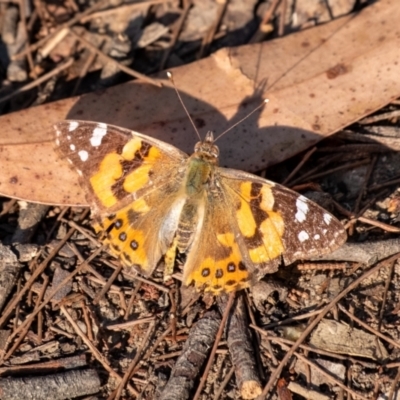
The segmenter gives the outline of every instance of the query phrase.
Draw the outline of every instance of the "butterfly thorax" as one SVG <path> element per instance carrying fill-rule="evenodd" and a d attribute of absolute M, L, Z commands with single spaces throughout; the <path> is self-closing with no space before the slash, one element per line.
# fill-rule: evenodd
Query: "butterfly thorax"
<path fill-rule="evenodd" d="M 213 134 L 211 131 L 207 133 L 205 140 L 197 143 L 195 147 L 194 152 L 187 162 L 187 172 L 185 185 L 186 187 L 186 195 L 189 197 L 193 197 L 202 196 L 206 190 L 212 189 L 216 167 L 218 166 L 218 161 L 219 151 L 218 147 L 214 144 Z"/>

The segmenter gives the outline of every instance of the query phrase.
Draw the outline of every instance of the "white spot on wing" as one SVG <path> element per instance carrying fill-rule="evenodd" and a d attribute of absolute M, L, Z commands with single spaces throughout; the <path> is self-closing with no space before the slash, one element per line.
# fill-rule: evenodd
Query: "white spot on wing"
<path fill-rule="evenodd" d="M 298 238 L 300 242 L 304 242 L 304 241 L 309 239 L 309 236 L 307 232 L 306 231 L 302 231 L 298 234 Z"/>
<path fill-rule="evenodd" d="M 88 152 L 84 150 L 82 150 L 78 152 L 78 154 L 82 162 L 83 160 L 83 162 L 87 161 L 87 160 L 89 156 Z"/>
<path fill-rule="evenodd" d="M 71 151 L 75 151 L 76 148 L 74 144 L 70 144 L 70 147 Z"/>
<path fill-rule="evenodd" d="M 69 135 L 67 135 L 67 139 L 70 140 L 71 140 L 71 136 Z"/>
<path fill-rule="evenodd" d="M 60 144 L 60 142 L 58 138 L 56 138 L 55 142 L 58 147 Z"/>
<path fill-rule="evenodd" d="M 79 123 L 75 121 L 71 121 L 69 124 L 69 132 L 72 132 L 73 131 L 78 127 Z"/>
<path fill-rule="evenodd" d="M 106 134 L 107 132 L 107 125 L 103 123 L 99 123 L 95 129 L 93 131 L 92 137 L 90 138 L 90 142 L 93 147 L 97 147 L 101 145 L 102 139 Z"/>
<path fill-rule="evenodd" d="M 332 219 L 332 216 L 329 214 L 325 213 L 323 217 L 326 224 L 329 225 Z"/>
<path fill-rule="evenodd" d="M 306 218 L 306 215 L 309 209 L 306 198 L 302 196 L 298 196 L 300 197 L 296 200 L 297 213 L 296 211 L 295 217 L 298 222 L 304 222 Z"/>
<path fill-rule="evenodd" d="M 315 240 L 319 240 L 320 239 L 320 235 L 318 234 L 317 233 L 314 237 Z"/>

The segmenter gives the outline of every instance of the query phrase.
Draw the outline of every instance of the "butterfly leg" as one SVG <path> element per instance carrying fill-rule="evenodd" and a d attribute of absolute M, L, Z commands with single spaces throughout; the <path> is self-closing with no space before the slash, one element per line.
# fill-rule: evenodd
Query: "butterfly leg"
<path fill-rule="evenodd" d="M 178 244 L 178 239 L 176 236 L 165 254 L 164 259 L 165 263 L 164 274 L 164 281 L 166 281 L 172 276 L 174 269 L 176 253 L 177 248 Z"/>

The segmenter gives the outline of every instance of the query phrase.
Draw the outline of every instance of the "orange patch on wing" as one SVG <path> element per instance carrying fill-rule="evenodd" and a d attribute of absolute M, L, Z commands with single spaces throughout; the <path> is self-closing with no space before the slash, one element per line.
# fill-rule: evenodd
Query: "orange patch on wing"
<path fill-rule="evenodd" d="M 240 232 L 246 237 L 251 237 L 255 234 L 257 227 L 256 223 L 251 210 L 250 204 L 246 201 L 241 198 L 240 207 L 236 214 Z"/>
<path fill-rule="evenodd" d="M 135 157 L 135 153 L 141 149 L 142 145 L 142 141 L 139 137 L 134 137 L 128 142 L 127 142 L 123 148 L 121 156 L 126 160 L 131 160 Z"/>
<path fill-rule="evenodd" d="M 142 188 L 148 183 L 150 176 L 150 172 L 152 168 L 152 164 L 157 161 L 161 157 L 161 153 L 158 149 L 154 147 L 150 147 L 147 155 L 143 155 L 143 163 L 130 173 L 126 177 L 123 184 L 124 190 L 129 193 L 133 193 Z M 132 160 L 136 151 L 140 150 L 141 141 L 136 138 L 133 139 L 125 145 L 122 155 L 128 160 Z"/>
<path fill-rule="evenodd" d="M 114 195 L 112 191 L 112 186 L 122 175 L 122 167 L 120 163 L 120 156 L 116 153 L 112 153 L 106 155 L 100 164 L 98 172 L 91 177 L 90 180 L 91 185 L 95 194 L 101 202 L 105 207 L 111 207 L 117 203 L 117 199 Z"/>
<path fill-rule="evenodd" d="M 131 226 L 128 217 L 128 212 L 135 208 L 130 205 L 118 211 L 112 219 L 106 218 L 99 224 L 94 225 L 96 232 L 103 232 L 110 229 L 107 235 L 102 240 L 103 243 L 108 246 L 109 252 L 120 259 L 124 266 L 130 267 L 134 267 L 141 270 L 145 273 L 149 269 L 147 253 L 144 245 L 145 237 L 145 232 Z M 138 201 L 133 204 L 140 202 Z"/>
<path fill-rule="evenodd" d="M 218 235 L 217 240 L 222 246 L 226 248 L 228 254 L 227 257 L 220 259 L 215 259 L 211 257 L 206 257 L 200 264 L 188 277 L 186 284 L 189 285 L 193 280 L 197 289 L 209 291 L 215 294 L 242 289 L 250 286 L 250 278 L 248 270 L 244 266 L 239 248 L 234 239 L 234 234 L 227 233 Z"/>
<path fill-rule="evenodd" d="M 284 229 L 284 222 L 282 216 L 273 210 L 274 203 L 274 199 L 270 185 L 264 184 L 261 187 L 257 196 L 251 195 L 253 182 L 243 182 L 240 186 L 240 192 L 242 199 L 240 203 L 240 207 L 237 212 L 237 218 L 240 231 L 246 238 L 252 238 L 257 233 L 262 238 L 263 244 L 255 248 L 250 248 L 249 253 L 250 259 L 256 264 L 267 262 L 280 256 L 284 250 L 284 246 L 282 240 Z M 260 197 L 259 208 L 269 216 L 258 226 L 250 205 L 251 201 Z"/>
<path fill-rule="evenodd" d="M 270 211 L 268 214 L 269 218 L 263 221 L 259 228 L 259 230 L 263 240 L 263 244 L 255 248 L 249 250 L 249 254 L 252 261 L 257 264 L 260 263 L 267 262 L 280 256 L 284 250 L 282 239 L 283 229 L 282 231 L 283 223 L 283 218 L 277 213 Z"/>

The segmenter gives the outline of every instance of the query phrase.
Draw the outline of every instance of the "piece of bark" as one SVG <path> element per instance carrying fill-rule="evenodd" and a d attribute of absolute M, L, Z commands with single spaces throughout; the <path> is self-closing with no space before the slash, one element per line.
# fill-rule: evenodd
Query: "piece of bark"
<path fill-rule="evenodd" d="M 26 206 L 21 206 L 18 221 L 18 228 L 15 232 L 12 238 L 12 243 L 26 243 L 30 242 L 31 238 L 36 230 L 37 226 L 46 213 L 49 207 L 39 204 L 30 203 L 26 203 Z"/>
<path fill-rule="evenodd" d="M 325 256 L 310 259 L 315 261 L 324 260 L 330 260 L 359 262 L 369 266 L 396 253 L 400 247 L 400 239 L 389 239 L 380 241 L 372 242 L 369 241 L 364 243 L 351 243 L 347 242 L 335 251 Z"/>
<path fill-rule="evenodd" d="M 328 400 L 332 397 L 322 394 L 321 392 L 305 388 L 299 384 L 294 382 L 290 382 L 288 386 L 288 388 L 291 392 L 299 394 L 301 396 L 310 400 Z"/>
<path fill-rule="evenodd" d="M 311 364 L 310 366 L 301 360 L 299 358 L 296 362 L 294 369 L 297 374 L 302 376 L 305 380 L 310 372 L 310 383 L 315 387 L 319 386 L 327 383 L 327 377 Z M 346 369 L 345 365 L 341 362 L 336 362 L 327 360 L 320 358 L 315 359 L 309 356 L 315 363 L 322 367 L 325 371 L 330 373 L 334 378 L 340 380 L 344 383 L 345 377 Z"/>
<path fill-rule="evenodd" d="M 169 380 L 160 396 L 160 400 L 185 400 L 191 398 L 190 392 L 194 385 L 198 377 L 201 368 L 214 342 L 221 320 L 217 312 L 212 311 L 206 313 L 202 319 L 198 321 L 191 330 L 183 348 L 182 352 L 177 361 L 173 369 Z"/>
<path fill-rule="evenodd" d="M 247 399 L 254 399 L 262 393 L 261 381 L 257 373 L 257 368 L 254 356 L 254 349 L 250 337 L 248 326 L 247 314 L 242 296 L 238 295 L 234 306 L 225 330 L 229 349 L 235 369 L 236 381 L 242 398 Z M 224 296 L 219 296 L 217 302 L 221 313 L 223 314 L 226 304 L 227 298 Z"/>
<path fill-rule="evenodd" d="M 10 44 L 14 44 L 17 34 L 18 21 L 19 17 L 19 11 L 18 7 L 12 5 L 7 8 L 5 12 L 1 34 L 2 39 L 4 43 L 8 45 Z"/>
<path fill-rule="evenodd" d="M 51 360 L 28 365 L 24 365 L 8 366 L 0 368 L 0 376 L 8 375 L 12 373 L 13 375 L 20 374 L 36 374 L 41 373 L 48 374 L 57 370 L 67 370 L 79 368 L 87 365 L 86 354 L 80 354 L 82 355 L 66 357 L 54 360 Z"/>
<path fill-rule="evenodd" d="M 37 377 L 23 378 L 6 378 L 0 379 L 0 398 L 3 400 L 18 400 L 22 399 L 39 400 L 47 399 L 58 400 L 83 396 L 95 393 L 99 391 L 101 383 L 97 372 L 93 369 L 87 369 L 83 370 L 76 370 L 55 374 Z"/>
<path fill-rule="evenodd" d="M 21 267 L 21 264 L 18 262 L 17 257 L 9 248 L 10 247 L 5 246 L 0 243 L 0 309 L 1 311 L 10 293 L 14 287 Z"/>
<path fill-rule="evenodd" d="M 57 287 L 69 274 L 69 272 L 65 270 L 58 266 L 55 270 L 53 275 L 51 287 L 48 287 L 45 294 L 45 298 L 47 298 L 49 294 L 53 291 L 54 287 Z M 72 289 L 72 281 L 69 281 L 69 282 L 62 286 L 52 298 L 52 302 L 58 302 L 68 295 Z"/>
<path fill-rule="evenodd" d="M 389 355 L 386 349 L 380 340 L 374 335 L 334 320 L 323 319 L 318 325 L 310 337 L 309 344 L 316 348 L 336 353 L 368 358 L 382 362 L 387 359 Z"/>
<path fill-rule="evenodd" d="M 12 60 L 9 64 L 7 68 L 7 77 L 9 81 L 14 82 L 22 82 L 28 80 L 28 75 L 26 62 L 25 58 L 16 60 Z M 7 47 L 8 53 L 10 57 L 21 50 L 26 45 L 27 41 L 26 31 L 21 20 L 17 25 L 17 30 L 15 39 L 12 44 L 8 44 Z"/>

